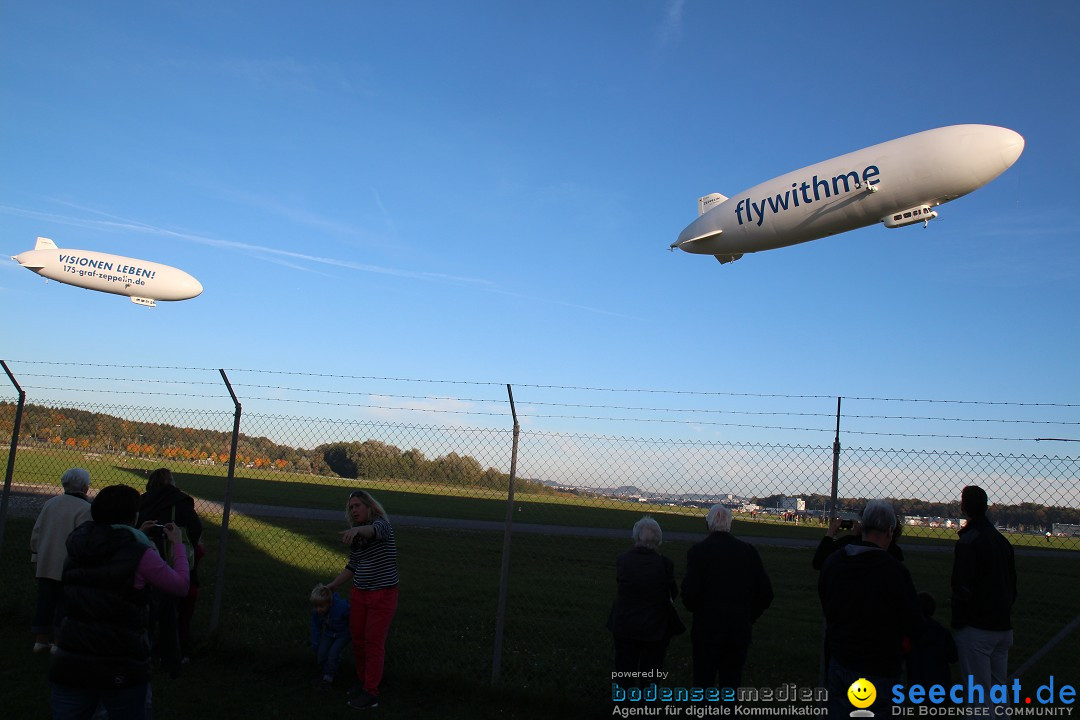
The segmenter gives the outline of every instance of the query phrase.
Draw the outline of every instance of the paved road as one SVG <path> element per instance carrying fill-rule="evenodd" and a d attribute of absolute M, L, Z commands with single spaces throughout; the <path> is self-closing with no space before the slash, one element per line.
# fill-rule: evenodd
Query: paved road
<path fill-rule="evenodd" d="M 343 509 L 334 510 L 244 503 L 232 503 L 232 515 L 271 518 L 307 519 L 340 522 L 344 520 Z M 475 520 L 392 514 L 394 526 L 452 530 L 503 532 L 503 521 Z M 598 537 L 630 541 L 630 529 L 611 529 L 515 522 L 512 527 L 515 533 L 542 534 L 569 537 Z M 8 513 L 13 517 L 35 517 L 42 504 L 55 493 L 52 489 L 39 486 L 13 484 Z M 782 547 L 811 549 L 817 546 L 819 540 L 740 534 L 740 538 L 756 546 Z M 1050 557 L 1080 561 L 1080 553 L 1066 550 L 1044 550 L 1032 548 L 1016 547 L 1015 552 L 1018 556 Z M 951 553 L 954 546 L 916 543 L 904 543 L 904 553 Z M 704 537 L 704 533 L 669 532 L 664 532 L 665 540 L 698 541 Z M 221 504 L 199 499 L 199 506 L 214 508 L 219 514 L 224 510 Z"/>
<path fill-rule="evenodd" d="M 457 519 L 393 514 L 392 519 L 395 526 L 437 529 L 504 532 L 504 521 Z M 233 504 L 233 512 L 256 517 L 275 517 L 337 521 L 343 520 L 343 512 L 339 510 L 326 510 L 241 503 Z M 630 530 L 513 522 L 513 532 L 562 536 L 597 537 L 630 540 Z M 755 544 L 804 548 L 817 547 L 818 540 L 788 538 L 739 536 Z M 664 532 L 665 540 L 697 541 L 703 539 L 704 533 Z"/>

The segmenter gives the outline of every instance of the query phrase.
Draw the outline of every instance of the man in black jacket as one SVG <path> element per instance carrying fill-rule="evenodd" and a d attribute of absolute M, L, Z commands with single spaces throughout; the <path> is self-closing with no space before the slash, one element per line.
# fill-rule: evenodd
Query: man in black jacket
<path fill-rule="evenodd" d="M 741 684 L 742 671 L 750 646 L 752 625 L 771 604 L 773 595 L 771 583 L 757 552 L 751 545 L 737 539 L 731 534 L 732 514 L 728 508 L 718 504 L 709 509 L 706 519 L 710 534 L 706 539 L 691 547 L 687 554 L 687 570 L 682 585 L 683 604 L 693 615 L 691 637 L 693 649 L 693 682 L 695 687 L 738 688 Z"/>
<path fill-rule="evenodd" d="M 190 584 L 196 588 L 198 584 L 194 560 L 194 549 L 200 541 L 202 530 L 202 523 L 195 510 L 193 498 L 177 488 L 169 468 L 160 468 L 150 472 L 145 493 L 140 498 L 137 524 L 157 546 L 161 556 L 167 559 L 173 557 L 165 535 L 161 530 L 162 524 L 173 523 L 182 529 L 190 569 Z M 179 599 L 171 595 L 154 591 L 151 596 L 151 636 L 157 635 L 156 654 L 160 656 L 162 667 L 174 677 L 180 675 L 182 654 L 180 642 L 179 611 Z"/>
<path fill-rule="evenodd" d="M 989 696 L 991 685 L 1007 683 L 1008 651 L 1013 641 L 1011 610 L 1017 595 L 1013 547 L 986 517 L 988 500 L 986 492 L 978 486 L 967 486 L 962 491 L 961 508 L 968 520 L 961 530 L 955 548 L 952 575 L 952 620 L 962 676 L 971 676 L 973 685 L 981 685 L 985 696 L 977 704 L 988 708 L 991 704 Z"/>
<path fill-rule="evenodd" d="M 904 636 L 914 636 L 920 627 L 921 615 L 914 585 L 908 570 L 887 551 L 896 528 L 896 517 L 890 502 L 879 499 L 868 501 L 861 518 L 862 538 L 829 555 L 819 576 L 819 595 L 826 621 L 826 640 L 829 660 L 828 673 L 829 718 L 847 717 L 852 709 L 847 693 L 852 684 L 861 678 L 870 681 L 877 689 L 876 698 L 870 709 L 880 717 L 888 713 L 889 687 L 901 681 Z"/>

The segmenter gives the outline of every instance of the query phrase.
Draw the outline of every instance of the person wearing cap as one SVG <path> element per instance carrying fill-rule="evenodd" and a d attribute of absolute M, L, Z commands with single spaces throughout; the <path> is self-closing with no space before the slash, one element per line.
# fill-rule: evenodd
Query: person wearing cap
<path fill-rule="evenodd" d="M 981 685 L 985 694 L 978 706 L 991 707 L 990 690 L 992 685 L 1006 683 L 1008 678 L 1008 652 L 1013 642 L 1011 611 L 1017 596 L 1017 585 L 1013 547 L 987 518 L 988 496 L 980 486 L 964 486 L 961 497 L 961 509 L 968 520 L 958 534 L 951 577 L 952 599 L 952 626 L 959 657 L 961 676 L 970 676 L 972 684 Z"/>
<path fill-rule="evenodd" d="M 67 555 L 66 542 L 68 536 L 75 528 L 91 519 L 91 507 L 87 495 L 90 483 L 90 473 L 82 468 L 71 468 L 60 477 L 64 493 L 45 502 L 34 524 L 30 539 L 31 561 L 35 563 L 35 574 L 37 582 L 37 602 L 31 629 L 35 636 L 33 652 L 45 652 L 51 648 L 50 639 L 58 626 L 63 612 L 61 576 Z"/>

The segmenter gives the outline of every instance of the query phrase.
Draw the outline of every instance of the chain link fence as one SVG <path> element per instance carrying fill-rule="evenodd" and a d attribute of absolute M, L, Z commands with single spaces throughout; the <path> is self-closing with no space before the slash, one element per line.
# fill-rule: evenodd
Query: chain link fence
<path fill-rule="evenodd" d="M 387 684 L 421 681 L 467 688 L 493 683 L 518 692 L 536 691 L 600 703 L 610 686 L 611 642 L 604 623 L 615 593 L 614 558 L 630 546 L 630 527 L 643 514 L 652 514 L 665 530 L 661 551 L 674 559 L 680 579 L 686 550 L 704 535 L 705 509 L 719 501 L 736 511 L 734 532 L 758 546 L 778 596 L 757 627 L 746 674 L 748 686 L 815 685 L 821 620 L 810 559 L 832 510 L 832 478 L 837 476 L 836 512 L 845 517 L 855 516 L 868 497 L 889 497 L 905 520 L 902 542 L 916 584 L 938 597 L 938 619 L 947 623 L 951 551 L 959 521 L 959 492 L 967 484 L 981 484 L 991 498 L 990 514 L 1016 547 L 1021 585 L 1010 671 L 1079 679 L 1080 663 L 1073 652 L 1080 613 L 1080 457 L 842 447 L 818 445 L 701 441 L 520 429 L 510 415 L 475 417 L 473 427 L 357 418 L 348 406 L 333 417 L 240 413 L 240 408 L 163 407 L 32 400 L 24 405 L 14 438 L 18 401 L 0 400 L 0 437 L 13 437 L 10 482 L 4 493 L 3 573 L 32 573 L 22 541 L 42 501 L 59 492 L 59 476 L 70 466 L 86 467 L 92 474 L 92 491 L 121 482 L 143 490 L 149 470 L 170 466 L 181 489 L 196 498 L 207 554 L 198 571 L 202 581 L 194 631 L 208 653 L 218 644 L 253 647 L 263 656 L 299 663 L 307 651 L 310 588 L 337 575 L 347 555 L 338 535 L 347 527 L 344 510 L 349 490 L 367 488 L 384 504 L 396 529 L 402 590 L 388 645 Z M 690 684 L 690 641 L 683 635 L 673 642 L 668 658 L 675 681 Z M 0 595 L 4 607 L 31 614 L 32 584 L 5 583 Z"/>

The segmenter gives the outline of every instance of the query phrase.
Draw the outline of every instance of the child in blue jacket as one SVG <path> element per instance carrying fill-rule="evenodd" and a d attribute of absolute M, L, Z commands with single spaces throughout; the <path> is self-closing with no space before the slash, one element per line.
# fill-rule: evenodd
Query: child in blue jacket
<path fill-rule="evenodd" d="M 334 681 L 343 652 L 350 644 L 349 618 L 350 610 L 348 600 L 340 598 L 324 585 L 317 584 L 311 594 L 311 646 L 316 655 L 316 659 L 322 673 L 313 681 L 314 688 L 321 691 L 329 689 Z"/>

